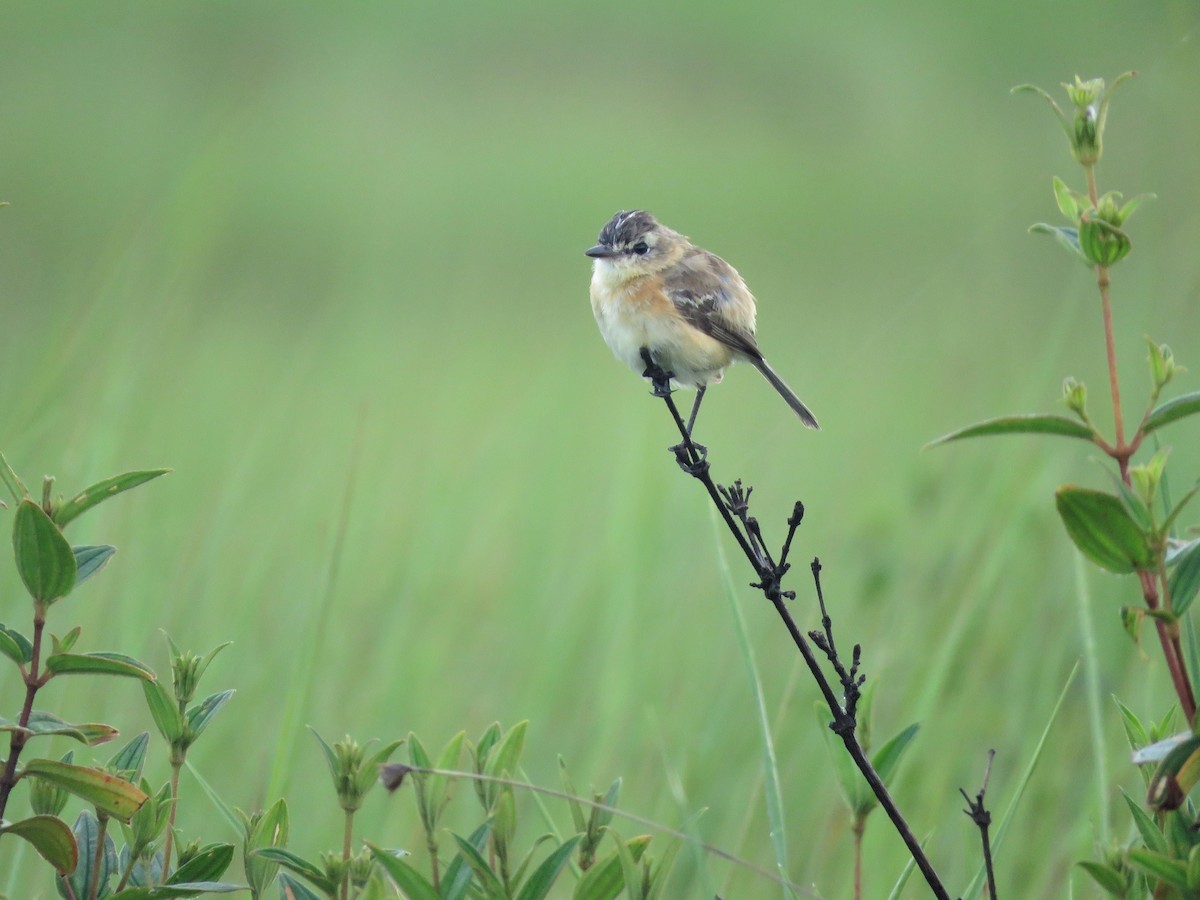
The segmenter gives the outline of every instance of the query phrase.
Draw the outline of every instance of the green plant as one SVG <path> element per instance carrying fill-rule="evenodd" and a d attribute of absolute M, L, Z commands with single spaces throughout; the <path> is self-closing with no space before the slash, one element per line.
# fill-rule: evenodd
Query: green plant
<path fill-rule="evenodd" d="M 1071 155 L 1083 170 L 1084 190 L 1076 190 L 1056 176 L 1052 183 L 1054 198 L 1066 225 L 1035 224 L 1030 231 L 1052 235 L 1065 250 L 1093 271 L 1100 304 L 1113 432 L 1106 436 L 1089 415 L 1087 386 L 1072 377 L 1063 382 L 1063 400 L 1072 416 L 1040 414 L 993 419 L 955 431 L 933 442 L 939 444 L 968 437 L 1018 433 L 1048 434 L 1089 441 L 1110 461 L 1111 490 L 1099 490 L 1069 483 L 1056 492 L 1056 509 L 1071 540 L 1088 561 L 1109 572 L 1136 576 L 1143 607 L 1123 612 L 1127 628 L 1135 637 L 1143 619 L 1154 623 L 1179 708 L 1190 727 L 1196 724 L 1196 698 L 1182 637 L 1194 627 L 1186 615 L 1200 588 L 1200 539 L 1179 539 L 1179 518 L 1200 487 L 1196 482 L 1175 501 L 1166 489 L 1169 448 L 1158 445 L 1161 428 L 1200 411 L 1200 393 L 1189 393 L 1160 403 L 1162 390 L 1183 371 L 1168 346 L 1148 339 L 1149 395 L 1136 426 L 1128 433 L 1119 383 L 1111 298 L 1112 268 L 1129 256 L 1133 245 L 1125 225 L 1149 194 L 1125 202 L 1118 191 L 1098 192 L 1096 169 L 1103 156 L 1104 135 L 1113 90 L 1134 75 L 1128 72 L 1107 85 L 1101 78 L 1064 84 L 1071 105 L 1066 112 L 1045 90 L 1026 84 L 1013 90 L 1033 92 L 1048 102 L 1067 136 Z M 1197 814 L 1185 797 L 1200 777 L 1200 738 L 1190 731 L 1161 746 L 1164 728 L 1148 729 L 1122 705 L 1127 736 L 1144 764 L 1155 763 L 1154 775 L 1147 775 L 1149 814 L 1126 797 L 1141 839 L 1135 845 L 1107 850 L 1103 861 L 1080 864 L 1111 895 L 1121 897 L 1200 897 L 1200 840 L 1196 839 Z M 1152 437 L 1152 453 L 1137 457 Z"/>

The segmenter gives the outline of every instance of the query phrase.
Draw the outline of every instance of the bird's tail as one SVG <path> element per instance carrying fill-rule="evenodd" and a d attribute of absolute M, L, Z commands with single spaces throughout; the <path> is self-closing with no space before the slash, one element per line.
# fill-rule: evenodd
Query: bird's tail
<path fill-rule="evenodd" d="M 819 429 L 819 425 L 814 415 L 781 378 L 775 372 L 762 357 L 749 359 L 795 412 L 806 426 L 813 429 Z"/>

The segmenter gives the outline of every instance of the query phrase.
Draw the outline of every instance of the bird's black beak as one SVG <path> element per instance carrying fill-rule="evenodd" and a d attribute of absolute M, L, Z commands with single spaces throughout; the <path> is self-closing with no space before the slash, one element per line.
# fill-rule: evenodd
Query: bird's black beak
<path fill-rule="evenodd" d="M 616 257 L 620 254 L 611 248 L 598 244 L 585 251 L 585 255 L 592 258 L 603 259 Z"/>

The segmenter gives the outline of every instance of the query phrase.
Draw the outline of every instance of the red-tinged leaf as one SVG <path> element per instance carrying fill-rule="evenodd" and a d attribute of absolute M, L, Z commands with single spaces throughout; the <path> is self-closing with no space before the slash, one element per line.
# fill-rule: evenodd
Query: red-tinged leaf
<path fill-rule="evenodd" d="M 61 529 L 71 521 L 88 510 L 107 499 L 170 472 L 170 469 L 156 469 L 131 472 L 109 478 L 92 485 L 65 503 L 54 512 L 54 520 Z"/>
<path fill-rule="evenodd" d="M 96 745 L 113 739 L 118 733 L 117 729 L 108 725 L 96 723 L 69 723 L 50 713 L 42 711 L 32 711 L 26 726 L 22 727 L 16 722 L 0 717 L 0 731 L 22 731 L 31 736 L 44 735 L 56 735 L 69 737 L 89 745 Z"/>
<path fill-rule="evenodd" d="M 1046 434 L 1077 438 L 1090 441 L 1094 440 L 1094 432 L 1090 427 L 1076 420 L 1056 415 L 1035 414 L 1003 417 L 989 420 L 971 425 L 942 436 L 930 442 L 927 447 L 935 446 L 964 438 L 1010 434 Z"/>
<path fill-rule="evenodd" d="M 35 775 L 79 797 L 113 818 L 126 822 L 147 799 L 147 795 L 132 784 L 94 768 L 79 766 L 48 759 L 31 759 L 22 767 L 21 776 Z"/>
<path fill-rule="evenodd" d="M 1147 537 L 1138 527 L 1118 497 L 1098 491 L 1067 484 L 1056 492 L 1056 506 L 1069 535 L 1080 551 L 1094 563 L 1112 572 L 1123 574 L 1152 567 L 1154 560 L 1154 553 Z"/>
<path fill-rule="evenodd" d="M 61 874 L 70 874 L 74 871 L 78 862 L 78 848 L 73 834 L 69 826 L 58 817 L 46 815 L 37 815 L 15 822 L 6 824 L 0 827 L 0 834 L 11 834 L 22 838 L 34 846 L 38 853 Z"/>
<path fill-rule="evenodd" d="M 73 550 L 56 525 L 37 504 L 30 500 L 24 500 L 18 506 L 13 525 L 13 542 L 18 572 L 30 595 L 36 600 L 48 604 L 68 594 L 76 582 L 77 567 Z"/>

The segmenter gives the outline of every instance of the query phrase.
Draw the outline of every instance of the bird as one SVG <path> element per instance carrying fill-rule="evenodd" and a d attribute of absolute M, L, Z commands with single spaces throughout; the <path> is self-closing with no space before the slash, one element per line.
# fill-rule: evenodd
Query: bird
<path fill-rule="evenodd" d="M 673 387 L 696 388 L 697 394 L 686 430 L 690 434 L 707 385 L 719 383 L 732 362 L 747 362 L 756 367 L 808 428 L 819 429 L 815 416 L 765 360 L 756 340 L 756 300 L 737 271 L 720 257 L 696 245 L 643 210 L 621 210 L 602 227 L 596 244 L 584 252 L 594 260 L 590 291 L 592 309 L 601 334 L 615 356 L 654 383 L 656 395 L 667 396 Z"/>

